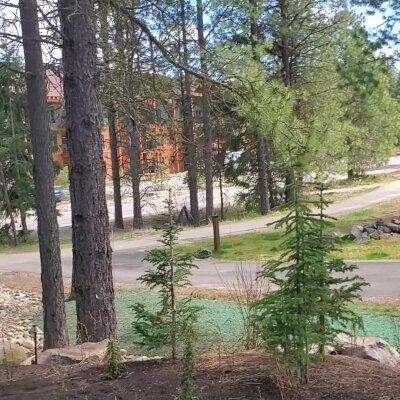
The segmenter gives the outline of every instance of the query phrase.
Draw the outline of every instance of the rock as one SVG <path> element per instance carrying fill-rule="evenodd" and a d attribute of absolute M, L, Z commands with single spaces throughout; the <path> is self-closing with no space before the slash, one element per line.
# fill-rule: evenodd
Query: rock
<path fill-rule="evenodd" d="M 334 231 L 332 234 L 333 237 L 340 239 L 345 239 L 347 235 L 345 233 L 337 231 Z"/>
<path fill-rule="evenodd" d="M 364 232 L 364 227 L 360 225 L 354 225 L 353 227 L 352 225 L 351 234 L 355 241 L 362 239 L 363 230 Z"/>
<path fill-rule="evenodd" d="M 34 358 L 36 357 L 33 356 L 29 357 L 18 365 L 22 366 L 28 366 L 33 364 L 34 360 Z"/>
<path fill-rule="evenodd" d="M 336 351 L 334 347 L 330 345 L 326 345 L 325 347 L 324 345 L 324 353 L 325 355 L 334 354 L 336 353 Z M 319 346 L 315 344 L 310 345 L 309 354 L 315 354 L 319 353 Z"/>
<path fill-rule="evenodd" d="M 400 355 L 398 351 L 381 338 L 377 337 L 354 337 L 344 334 L 338 334 L 334 341 L 334 346 L 338 354 L 341 354 L 364 359 L 368 359 L 376 361 L 383 365 L 394 367 L 400 366 Z"/>
<path fill-rule="evenodd" d="M 144 356 L 140 356 L 130 355 L 126 357 L 126 362 L 142 362 L 154 360 L 162 360 L 163 358 L 159 356 L 150 357 Z"/>
<path fill-rule="evenodd" d="M 377 231 L 373 232 L 371 235 L 370 233 L 370 238 L 376 240 L 381 240 L 381 234 L 378 232 Z"/>
<path fill-rule="evenodd" d="M 400 220 L 397 216 L 397 218 L 392 219 L 392 223 L 397 224 L 395 225 L 400 225 Z"/>
<path fill-rule="evenodd" d="M 128 353 L 126 349 L 120 349 L 120 356 L 122 357 L 126 357 Z"/>
<path fill-rule="evenodd" d="M 365 231 L 370 235 L 376 232 L 376 229 L 372 227 L 367 227 L 366 226 Z"/>
<path fill-rule="evenodd" d="M 391 231 L 396 233 L 400 233 L 400 225 L 399 225 L 392 223 L 387 223 L 386 225 Z"/>
<path fill-rule="evenodd" d="M 27 354 L 25 349 L 16 343 L 10 341 L 5 339 L 0 339 L 0 364 L 14 365 L 18 365 L 22 362 L 27 358 Z"/>
<path fill-rule="evenodd" d="M 78 345 L 63 348 L 49 349 L 44 351 L 38 355 L 38 364 L 52 365 L 80 363 L 81 361 L 96 363 L 102 363 L 106 360 L 108 339 L 102 341 L 97 343 L 85 343 Z"/>
<path fill-rule="evenodd" d="M 194 257 L 200 259 L 204 259 L 209 258 L 212 254 L 213 253 L 209 250 L 204 248 L 200 248 L 202 249 L 198 249 L 194 254 Z"/>
<path fill-rule="evenodd" d="M 21 345 L 26 349 L 30 350 L 34 350 L 35 346 L 33 340 L 26 339 L 28 340 L 24 340 Z"/>

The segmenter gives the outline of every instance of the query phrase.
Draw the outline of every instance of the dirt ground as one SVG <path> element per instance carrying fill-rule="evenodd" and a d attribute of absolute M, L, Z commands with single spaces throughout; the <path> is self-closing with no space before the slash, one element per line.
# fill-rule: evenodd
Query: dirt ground
<path fill-rule="evenodd" d="M 6 287 L 10 289 L 21 290 L 21 291 L 30 292 L 41 293 L 42 289 L 41 285 L 40 274 L 33 273 L 19 272 L 0 272 L 0 284 L 2 284 Z M 69 279 L 64 282 L 69 286 Z"/>
<path fill-rule="evenodd" d="M 270 356 L 255 352 L 248 352 L 222 359 L 217 356 L 202 356 L 197 363 L 195 379 L 195 399 L 200 400 L 360 400 L 400 400 L 400 371 L 383 367 L 372 361 L 358 360 L 340 356 L 332 357 L 312 368 L 310 372 L 310 382 L 295 389 L 285 389 L 281 394 L 273 380 L 268 375 L 273 369 Z M 93 400 L 174 400 L 179 382 L 179 363 L 170 361 L 149 361 L 142 363 L 128 363 L 128 374 L 125 378 L 114 381 L 106 380 L 104 376 L 104 367 L 83 365 L 53 367 L 43 366 L 15 367 L 0 367 L 0 400 L 68 400 L 72 399 Z"/>
<path fill-rule="evenodd" d="M 39 273 L 15 272 L 0 272 L 0 284 L 2 284 L 9 289 L 13 289 L 28 292 L 41 293 L 42 289 L 40 275 Z M 129 290 L 136 289 L 142 286 L 138 284 L 127 284 L 119 283 L 115 285 L 115 290 Z M 64 291 L 66 296 L 68 296 L 70 292 L 71 279 L 64 278 Z"/>

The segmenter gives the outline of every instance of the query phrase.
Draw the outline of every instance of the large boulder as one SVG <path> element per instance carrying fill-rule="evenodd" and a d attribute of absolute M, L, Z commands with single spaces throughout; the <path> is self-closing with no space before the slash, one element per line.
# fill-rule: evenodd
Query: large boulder
<path fill-rule="evenodd" d="M 342 333 L 337 335 L 334 341 L 334 346 L 337 353 L 354 357 L 373 360 L 378 362 L 383 365 L 394 367 L 400 366 L 400 355 L 398 351 L 381 338 L 377 337 L 354 337 Z"/>
<path fill-rule="evenodd" d="M 49 349 L 42 352 L 38 355 L 38 364 L 52 365 L 67 364 L 71 364 L 83 362 L 101 363 L 105 362 L 107 355 L 107 345 L 109 340 L 107 339 L 97 343 L 85 343 L 63 348 Z"/>
<path fill-rule="evenodd" d="M 391 231 L 396 233 L 400 233 L 400 225 L 393 223 L 387 223 L 386 225 Z"/>
<path fill-rule="evenodd" d="M 27 358 L 27 353 L 25 349 L 16 343 L 10 341 L 6 339 L 0 339 L 0 364 L 14 365 L 18 365 L 22 362 Z"/>
<path fill-rule="evenodd" d="M 351 229 L 351 233 L 352 237 L 356 240 L 361 238 L 364 230 L 364 227 L 361 225 L 353 225 Z"/>

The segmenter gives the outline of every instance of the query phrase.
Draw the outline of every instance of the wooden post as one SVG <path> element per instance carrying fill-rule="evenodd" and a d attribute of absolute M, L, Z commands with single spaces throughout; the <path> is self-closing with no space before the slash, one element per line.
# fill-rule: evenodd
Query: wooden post
<path fill-rule="evenodd" d="M 221 246 L 220 245 L 220 238 L 219 223 L 219 219 L 218 215 L 213 215 L 212 218 L 213 229 L 214 245 L 214 251 L 219 251 Z"/>
<path fill-rule="evenodd" d="M 36 325 L 33 325 L 32 328 L 33 329 L 29 332 L 33 334 L 34 348 L 34 355 L 33 364 L 36 365 L 38 364 L 38 341 L 37 339 L 38 329 Z"/>

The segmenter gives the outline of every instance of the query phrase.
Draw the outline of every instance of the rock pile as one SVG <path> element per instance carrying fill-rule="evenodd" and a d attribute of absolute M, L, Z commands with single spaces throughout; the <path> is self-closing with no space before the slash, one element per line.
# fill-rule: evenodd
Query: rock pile
<path fill-rule="evenodd" d="M 372 224 L 366 225 L 354 225 L 351 230 L 351 237 L 355 242 L 360 243 L 366 242 L 370 239 L 378 240 L 388 238 L 395 236 L 400 236 L 400 217 L 396 217 L 398 218 L 393 218 L 390 222 L 386 222 L 382 220 L 379 220 Z"/>
<path fill-rule="evenodd" d="M 0 339 L 22 346 L 31 354 L 34 349 L 34 344 L 31 338 L 32 320 L 33 316 L 41 310 L 41 299 L 39 294 L 35 293 L 30 293 L 17 290 L 8 289 L 4 285 L 0 285 Z M 42 339 L 42 335 L 38 334 L 39 344 L 39 348 L 41 348 Z"/>

